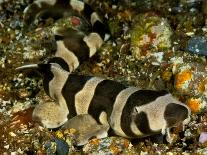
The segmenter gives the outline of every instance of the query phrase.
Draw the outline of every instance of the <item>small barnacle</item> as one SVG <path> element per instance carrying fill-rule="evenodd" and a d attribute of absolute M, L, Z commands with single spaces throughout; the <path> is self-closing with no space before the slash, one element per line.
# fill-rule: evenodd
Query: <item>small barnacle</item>
<path fill-rule="evenodd" d="M 121 151 L 118 147 L 112 144 L 110 147 L 110 150 L 115 154 L 119 154 Z"/>
<path fill-rule="evenodd" d="M 165 81 L 169 81 L 170 80 L 172 76 L 172 72 L 168 70 L 165 70 L 162 74 L 162 79 Z"/>
<path fill-rule="evenodd" d="M 201 93 L 205 93 L 207 84 L 207 79 L 205 79 L 199 83 L 198 86 L 198 91 Z"/>
<path fill-rule="evenodd" d="M 73 128 L 69 129 L 66 129 L 64 132 L 64 134 L 68 133 L 73 134 L 77 133 L 77 130 Z"/>
<path fill-rule="evenodd" d="M 130 146 L 130 142 L 127 140 L 125 138 L 123 143 L 125 148 L 128 148 Z"/>
<path fill-rule="evenodd" d="M 64 138 L 64 136 L 62 132 L 58 130 L 58 131 L 55 132 L 55 135 L 59 138 Z"/>
<path fill-rule="evenodd" d="M 89 141 L 89 143 L 93 145 L 99 145 L 100 143 L 100 139 L 95 138 Z"/>
<path fill-rule="evenodd" d="M 198 87 L 198 91 L 202 93 L 205 91 L 205 85 L 202 81 L 201 83 L 199 83 Z"/>
<path fill-rule="evenodd" d="M 200 112 L 201 104 L 201 99 L 199 98 L 191 98 L 187 100 L 187 104 L 189 108 L 190 108 L 192 112 L 197 113 L 195 112 Z"/>

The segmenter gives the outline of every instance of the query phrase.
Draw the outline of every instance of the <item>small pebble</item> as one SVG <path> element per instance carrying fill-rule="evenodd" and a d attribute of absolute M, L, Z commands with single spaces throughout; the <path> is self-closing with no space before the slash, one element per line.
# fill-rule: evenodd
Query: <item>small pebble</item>
<path fill-rule="evenodd" d="M 59 138 L 54 138 L 55 141 L 57 146 L 56 150 L 58 155 L 68 155 L 69 151 L 69 147 L 67 143 L 63 140 Z"/>
<path fill-rule="evenodd" d="M 16 134 L 14 132 L 10 132 L 9 135 L 13 137 L 16 137 Z"/>
<path fill-rule="evenodd" d="M 9 145 L 5 145 L 4 147 L 5 149 L 9 149 Z"/>
<path fill-rule="evenodd" d="M 203 132 L 200 134 L 199 141 L 201 143 L 205 143 L 207 140 L 207 132 Z"/>
<path fill-rule="evenodd" d="M 73 26 L 77 26 L 81 24 L 81 23 L 80 19 L 76 17 L 72 17 L 71 20 L 71 22 Z"/>
<path fill-rule="evenodd" d="M 196 54 L 203 55 L 207 56 L 207 39 L 204 37 L 198 36 L 196 36 L 192 38 L 188 41 L 187 48 L 187 50 L 191 53 Z"/>

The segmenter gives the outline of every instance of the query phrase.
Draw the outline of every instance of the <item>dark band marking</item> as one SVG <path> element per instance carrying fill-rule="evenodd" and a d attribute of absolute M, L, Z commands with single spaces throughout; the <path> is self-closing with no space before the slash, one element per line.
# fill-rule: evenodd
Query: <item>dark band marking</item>
<path fill-rule="evenodd" d="M 69 5 L 69 1 L 71 0 L 66 1 L 68 0 L 57 0 L 55 5 L 67 8 Z"/>
<path fill-rule="evenodd" d="M 82 62 L 87 60 L 89 59 L 89 55 L 90 53 L 89 48 L 85 42 L 83 41 L 84 35 L 84 34 L 76 30 L 71 28 L 67 29 L 61 28 L 59 28 L 54 31 L 55 37 L 55 39 L 57 42 L 62 40 L 63 41 L 63 45 L 68 51 L 69 52 L 67 56 L 67 51 L 65 50 L 61 50 L 57 48 L 56 47 L 56 51 L 55 55 L 63 59 L 62 61 L 65 61 L 68 65 L 68 66 L 71 73 L 77 66 L 73 66 L 75 65 L 74 63 L 76 62 L 72 62 L 70 61 L 74 61 L 71 56 L 69 56 L 70 51 L 72 53 L 73 53 L 76 58 L 77 63 L 81 64 Z M 60 65 L 64 65 L 62 62 Z M 63 53 L 66 52 L 65 54 Z M 63 48 L 62 46 L 61 48 Z M 71 69 L 73 70 L 70 70 Z"/>
<path fill-rule="evenodd" d="M 164 113 L 164 117 L 166 121 L 168 126 L 171 127 L 175 125 L 175 124 L 183 121 L 187 118 L 188 118 L 188 109 L 184 106 L 180 104 L 172 103 L 171 103 L 167 105 Z"/>
<path fill-rule="evenodd" d="M 97 85 L 94 95 L 94 96 L 89 107 L 88 113 L 89 112 L 100 124 L 99 117 L 102 111 L 104 111 L 106 112 L 108 117 L 110 117 L 113 107 L 113 105 L 117 96 L 120 92 L 121 91 L 126 88 L 125 86 L 117 82 L 110 80 L 105 80 L 103 81 Z"/>
<path fill-rule="evenodd" d="M 71 51 L 75 54 L 79 61 L 79 63 L 83 63 L 81 62 L 85 61 L 89 59 L 89 54 L 90 50 L 89 48 L 83 40 L 83 39 L 82 35 L 81 37 L 79 36 L 76 36 L 72 37 L 68 37 L 63 40 L 65 47 Z"/>
<path fill-rule="evenodd" d="M 57 19 L 62 18 L 62 17 L 71 15 L 72 13 L 77 11 L 78 10 L 74 10 L 73 6 L 70 5 L 70 0 L 56 0 L 56 2 L 52 5 L 48 2 L 46 0 L 44 1 L 38 0 L 34 2 L 25 9 L 24 20 L 24 21 L 26 25 L 30 25 L 35 19 L 37 16 L 42 18 L 45 19 L 51 17 L 55 19 Z M 95 32 L 99 33 L 99 31 L 102 38 L 105 36 L 104 32 L 106 30 L 108 34 L 108 32 L 106 28 L 106 27 L 107 26 L 97 19 L 96 21 L 92 26 L 92 31 Z M 89 22 L 91 19 L 91 15 L 95 12 L 89 4 L 85 3 L 84 2 L 84 7 L 82 11 L 81 12 L 81 16 L 85 17 Z M 97 14 L 99 17 L 98 13 Z M 38 5 L 39 3 L 39 7 Z"/>
<path fill-rule="evenodd" d="M 54 77 L 53 73 L 51 71 L 51 65 L 49 64 L 38 64 L 38 68 L 39 66 L 38 70 L 43 76 L 44 77 L 43 81 L 43 85 L 44 89 L 48 96 L 49 95 L 50 97 L 49 90 L 49 84 L 50 82 Z"/>
<path fill-rule="evenodd" d="M 128 99 L 124 108 L 122 112 L 121 121 L 121 127 L 123 131 L 127 136 L 132 137 L 136 137 L 136 136 L 130 128 L 129 128 L 131 124 L 132 120 L 132 114 L 135 107 L 138 107 L 143 105 L 148 104 L 153 101 L 157 98 L 161 96 L 163 96 L 169 92 L 165 91 L 161 91 L 145 90 L 144 90 L 139 90 L 132 94 Z M 142 132 L 145 133 L 146 131 Z M 139 127 L 138 128 L 139 130 Z"/>
<path fill-rule="evenodd" d="M 64 15 L 68 15 L 70 14 L 66 12 L 76 11 L 72 9 L 75 6 L 71 6 L 70 1 L 71 3 L 71 0 L 67 1 L 61 0 L 54 0 L 54 4 L 50 2 L 45 1 L 37 0 L 25 9 L 25 23 L 29 24 L 33 21 L 34 21 L 37 16 L 39 17 L 46 18 L 51 17 L 57 19 L 63 17 Z M 56 41 L 61 40 L 63 40 L 64 43 L 67 48 L 75 54 L 78 59 L 80 63 L 89 59 L 90 55 L 90 50 L 86 43 L 83 40 L 83 39 L 85 35 L 84 34 L 80 34 L 80 31 L 75 30 L 71 28 L 71 29 L 64 30 L 61 32 L 55 33 L 55 37 Z M 99 15 L 96 13 L 94 11 L 91 7 L 91 6 L 87 4 L 80 1 L 80 2 L 84 4 L 84 8 L 81 12 L 85 18 L 89 21 L 91 21 L 92 15 L 94 14 L 97 16 L 93 16 L 93 23 L 91 23 L 92 28 L 91 32 L 95 32 L 99 34 L 100 34 L 101 38 L 104 39 L 105 35 L 106 26 L 100 20 Z"/>
<path fill-rule="evenodd" d="M 65 63 L 65 60 L 60 57 L 52 57 L 54 58 L 50 58 L 48 62 L 49 63 L 56 63 L 60 65 L 63 69 L 69 72 L 70 72 L 69 68 L 68 64 L 69 65 L 66 61 Z"/>
<path fill-rule="evenodd" d="M 59 19 L 63 17 L 64 17 L 64 12 L 67 12 L 67 10 L 63 10 L 65 9 L 60 7 L 55 6 L 55 7 L 49 9 L 45 9 L 45 10 L 38 13 L 38 18 L 39 18 L 43 21 L 44 21 L 50 17 L 54 19 L 55 20 Z"/>
<path fill-rule="evenodd" d="M 40 7 L 36 4 L 34 3 L 30 5 L 26 8 L 27 10 L 24 15 L 24 22 L 26 25 L 30 25 L 35 19 L 37 14 L 42 10 L 42 8 L 38 8 Z"/>
<path fill-rule="evenodd" d="M 105 25 L 101 22 L 97 20 L 94 24 L 92 28 L 92 31 L 98 33 L 100 35 L 103 40 L 104 40 L 104 39 L 106 32 L 109 32 L 108 28 L 105 26 L 107 25 Z"/>
<path fill-rule="evenodd" d="M 79 31 L 72 28 L 57 28 L 54 33 L 56 33 L 54 34 L 59 36 L 57 37 L 61 37 L 62 35 L 62 39 L 69 37 L 70 38 L 77 37 L 82 38 L 80 37 L 84 37 L 84 33 L 82 33 Z"/>
<path fill-rule="evenodd" d="M 90 21 L 91 15 L 94 11 L 91 7 L 91 6 L 86 3 L 84 3 L 84 6 L 83 15 L 88 19 L 86 20 Z"/>
<path fill-rule="evenodd" d="M 70 74 L 62 90 L 62 94 L 66 101 L 70 112 L 70 116 L 67 116 L 70 118 L 75 116 L 76 115 L 75 104 L 75 96 L 77 93 L 78 92 L 83 89 L 84 86 L 88 80 L 92 78 L 91 76 L 86 76 L 80 75 Z"/>
<path fill-rule="evenodd" d="M 65 5 L 67 1 L 64 2 L 64 0 L 57 0 L 55 4 L 54 2 L 54 5 L 52 5 L 46 1 L 36 1 L 30 5 L 25 9 L 26 11 L 24 15 L 24 21 L 26 25 L 28 25 L 32 23 L 37 17 L 44 19 L 51 17 L 55 19 L 56 19 L 60 18 L 64 16 L 64 12 L 68 11 L 66 6 L 69 4 Z"/>
<path fill-rule="evenodd" d="M 108 26 L 101 20 L 100 22 L 100 18 L 99 14 L 92 9 L 91 6 L 85 3 L 83 13 L 86 17 L 89 20 L 87 21 L 91 21 L 92 15 L 94 13 L 96 13 L 99 18 L 98 18 L 93 22 L 95 23 L 91 23 L 92 28 L 92 32 L 95 32 L 99 34 L 104 41 L 104 38 L 106 33 L 111 34 L 109 33 L 109 29 Z"/>
<path fill-rule="evenodd" d="M 66 37 L 59 35 L 55 35 L 55 40 L 57 41 L 62 40 Z"/>
<path fill-rule="evenodd" d="M 148 115 L 144 112 L 141 112 L 137 114 L 135 120 L 135 122 L 138 128 L 144 135 L 148 135 L 154 133 L 150 128 L 149 123 L 147 116 Z"/>

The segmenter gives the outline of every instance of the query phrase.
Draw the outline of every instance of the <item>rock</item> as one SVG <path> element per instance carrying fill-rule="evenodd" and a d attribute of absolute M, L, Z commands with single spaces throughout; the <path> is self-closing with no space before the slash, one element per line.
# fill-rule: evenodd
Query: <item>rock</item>
<path fill-rule="evenodd" d="M 96 138 L 89 141 L 83 148 L 83 152 L 87 154 L 109 154 L 113 155 L 125 153 L 130 154 L 129 152 L 134 150 L 132 149 L 131 151 L 132 144 L 126 139 L 119 137 L 105 137 L 107 138 L 100 139 L 96 139 Z M 133 154 L 132 151 L 131 154 Z"/>
<path fill-rule="evenodd" d="M 132 53 L 136 58 L 141 59 L 139 58 L 144 58 L 151 55 L 154 52 L 158 52 L 167 51 L 171 46 L 171 40 L 170 38 L 172 34 L 172 30 L 166 18 L 161 18 L 158 16 L 153 14 L 147 13 L 146 14 L 142 14 L 137 16 L 135 19 L 133 24 L 134 26 L 130 33 L 131 37 L 131 47 Z"/>
<path fill-rule="evenodd" d="M 57 148 L 56 149 L 57 155 L 68 155 L 69 149 L 69 147 L 67 143 L 63 140 L 58 138 L 54 138 L 55 143 L 56 141 Z"/>
<path fill-rule="evenodd" d="M 54 155 L 55 155 L 56 149 L 56 143 L 54 142 L 49 141 L 45 143 L 44 147 L 46 150 L 47 154 Z"/>
<path fill-rule="evenodd" d="M 204 96 L 200 96 L 202 97 L 191 97 L 188 99 L 187 100 L 187 104 L 193 113 L 197 113 L 206 112 L 207 110 L 207 98 Z"/>
<path fill-rule="evenodd" d="M 29 126 L 33 121 L 32 120 L 32 116 L 33 108 L 31 107 L 22 111 L 17 111 L 19 112 L 14 113 L 11 119 L 11 121 L 9 125 L 10 125 L 10 128 L 14 128 L 18 129 L 16 128 L 21 128 L 21 126 L 25 125 Z"/>
<path fill-rule="evenodd" d="M 189 84 L 191 81 L 193 77 L 193 74 L 191 70 L 190 69 L 186 69 L 182 71 L 180 71 L 180 72 L 176 74 L 175 79 L 175 87 L 176 89 L 181 91 L 183 92 L 187 92 L 189 89 Z"/>
<path fill-rule="evenodd" d="M 207 153 L 207 148 L 205 147 L 206 148 L 201 148 L 197 149 L 196 153 L 202 155 L 206 155 Z"/>
<path fill-rule="evenodd" d="M 174 87 L 176 91 L 177 95 L 179 92 L 180 99 L 187 104 L 193 113 L 199 113 L 206 112 L 207 110 L 207 73 L 205 68 L 206 66 L 206 61 L 202 62 L 201 59 L 193 59 L 193 57 L 186 58 L 187 56 L 179 63 L 178 63 L 174 61 L 173 64 Z M 184 59 L 187 58 L 188 59 L 188 62 Z"/>
<path fill-rule="evenodd" d="M 192 112 L 199 112 L 200 110 L 201 100 L 198 98 L 192 98 L 194 97 L 191 98 L 187 100 L 187 104 L 190 108 Z"/>
<path fill-rule="evenodd" d="M 69 147 L 67 143 L 62 139 L 55 137 L 54 136 L 51 140 L 45 143 L 44 148 L 46 149 L 47 153 L 48 154 L 53 155 L 57 154 L 58 155 L 68 155 L 69 151 Z"/>
<path fill-rule="evenodd" d="M 77 17 L 72 17 L 71 20 L 72 25 L 75 26 L 82 24 L 81 23 L 80 19 Z"/>
<path fill-rule="evenodd" d="M 207 38 L 206 38 L 202 36 L 196 36 L 192 38 L 188 41 L 187 48 L 187 49 L 190 53 L 197 54 L 207 56 Z"/>
<path fill-rule="evenodd" d="M 207 132 L 203 132 L 200 134 L 199 141 L 201 143 L 205 143 L 207 140 Z"/>
<path fill-rule="evenodd" d="M 177 64 L 176 67 L 174 67 L 173 71 L 175 75 L 175 79 L 174 86 L 177 91 L 185 95 L 190 95 L 192 96 L 199 95 L 199 96 L 207 94 L 207 78 L 206 73 L 205 66 L 206 65 L 201 62 L 193 62 L 193 60 L 190 61 L 192 62 L 184 62 L 181 64 Z"/>

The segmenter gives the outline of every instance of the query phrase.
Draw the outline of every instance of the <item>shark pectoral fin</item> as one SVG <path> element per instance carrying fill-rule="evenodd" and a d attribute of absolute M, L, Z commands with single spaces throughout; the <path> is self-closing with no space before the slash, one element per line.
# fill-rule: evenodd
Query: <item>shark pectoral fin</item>
<path fill-rule="evenodd" d="M 77 145 L 80 146 L 86 144 L 90 139 L 95 138 L 95 137 L 100 139 L 103 138 L 107 137 L 108 135 L 108 129 L 110 128 L 103 125 L 97 125 L 99 124 L 95 125 L 94 125 L 88 128 L 83 132 L 79 132 L 79 136 L 77 138 Z"/>
<path fill-rule="evenodd" d="M 101 125 L 96 122 L 96 121 L 91 115 L 87 114 L 83 114 L 76 116 L 66 122 L 62 127 L 64 129 L 69 128 L 73 128 L 77 130 L 78 132 L 77 139 L 76 137 L 77 145 L 80 146 L 86 144 L 88 141 L 89 140 L 94 137 L 99 138 L 104 138 L 108 136 L 108 134 L 109 126 L 105 125 Z"/>
<path fill-rule="evenodd" d="M 97 124 L 96 120 L 90 115 L 88 114 L 82 114 L 78 115 L 74 117 L 73 117 L 66 122 L 62 127 L 62 129 L 74 128 L 75 129 L 79 131 L 80 131 L 85 128 L 87 128 L 95 124 Z"/>
<path fill-rule="evenodd" d="M 40 123 L 43 126 L 47 128 L 51 128 L 51 129 L 60 127 L 62 125 L 66 122 L 67 122 L 67 114 L 64 109 L 59 106 L 56 102 L 52 101 L 47 101 L 49 102 L 42 102 L 37 105 L 34 110 L 32 116 L 33 121 Z"/>

